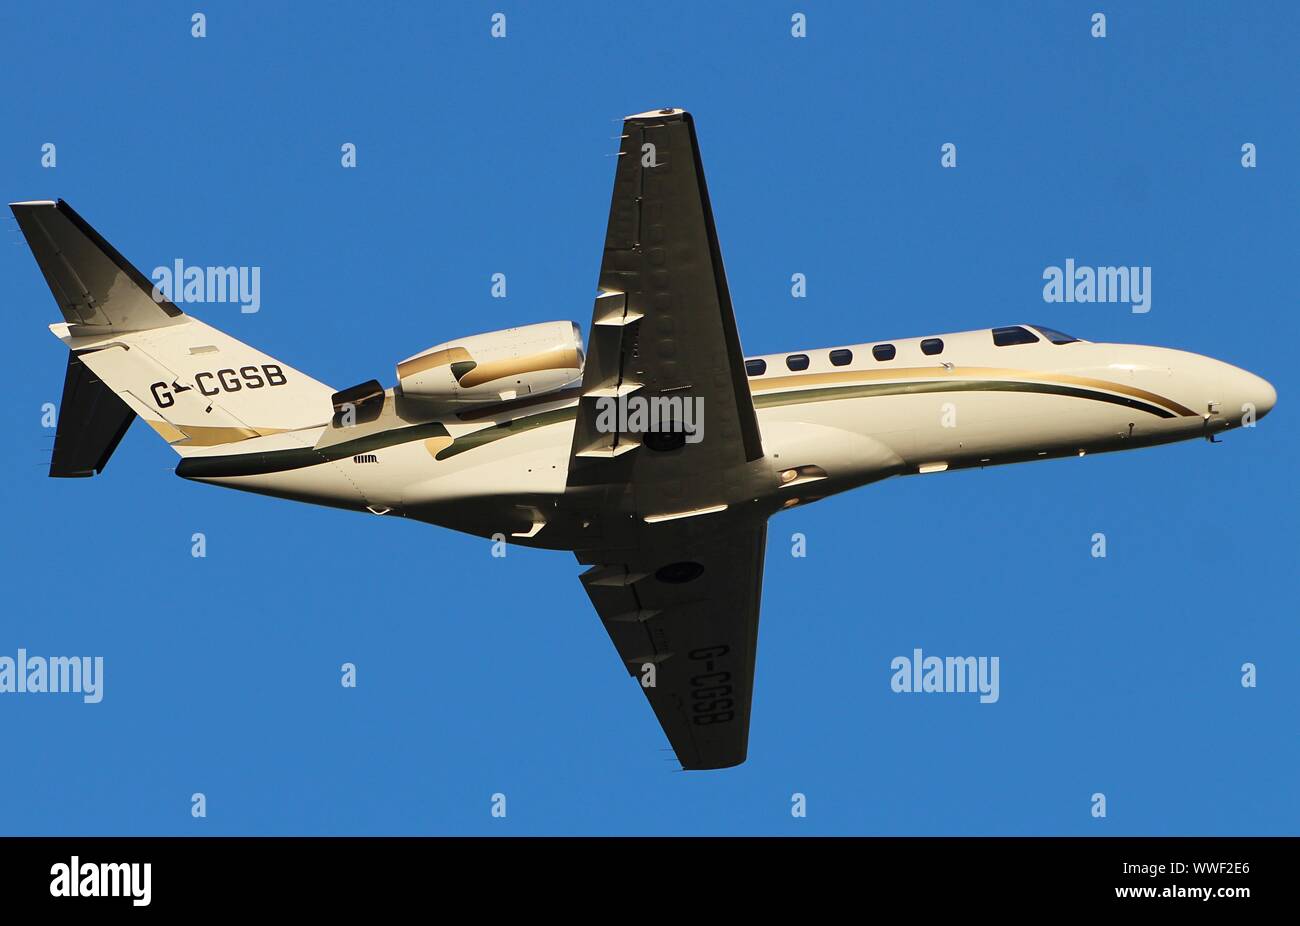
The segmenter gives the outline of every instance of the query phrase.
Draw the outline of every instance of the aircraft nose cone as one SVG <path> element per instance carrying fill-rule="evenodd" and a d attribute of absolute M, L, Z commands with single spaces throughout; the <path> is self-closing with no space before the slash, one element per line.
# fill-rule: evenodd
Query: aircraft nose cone
<path fill-rule="evenodd" d="M 1257 417 L 1261 418 L 1274 408 L 1277 397 L 1276 391 L 1272 384 L 1261 377 L 1252 375 L 1250 379 L 1254 380 L 1253 391 L 1254 398 L 1249 401 L 1254 401 L 1257 411 Z"/>
<path fill-rule="evenodd" d="M 1254 418 L 1260 419 L 1270 412 L 1276 403 L 1277 395 L 1273 385 L 1261 377 L 1247 371 L 1233 367 L 1229 390 L 1235 405 L 1229 412 L 1245 414 L 1250 406 L 1254 408 Z"/>

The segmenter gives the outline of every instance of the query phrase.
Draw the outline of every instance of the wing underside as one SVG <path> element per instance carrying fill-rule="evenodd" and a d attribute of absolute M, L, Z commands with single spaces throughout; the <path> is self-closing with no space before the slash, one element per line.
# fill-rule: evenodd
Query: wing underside
<path fill-rule="evenodd" d="M 769 479 L 691 116 L 679 109 L 629 116 L 624 124 L 572 448 L 565 505 L 583 529 L 576 555 L 591 567 L 581 580 L 629 673 L 638 680 L 684 769 L 705 769 L 738 765 L 746 757 L 767 515 L 753 506 L 757 480 Z M 611 403 L 666 402 L 660 407 L 693 411 L 698 431 L 687 441 L 678 434 L 638 430 L 600 415 Z"/>
<path fill-rule="evenodd" d="M 680 545 L 669 535 L 626 561 L 597 564 L 582 575 L 582 582 L 623 663 L 642 689 L 684 769 L 710 769 L 738 765 L 746 758 L 758 629 L 766 528 L 762 522 L 732 532 L 721 542 L 692 545 L 685 537 Z"/>

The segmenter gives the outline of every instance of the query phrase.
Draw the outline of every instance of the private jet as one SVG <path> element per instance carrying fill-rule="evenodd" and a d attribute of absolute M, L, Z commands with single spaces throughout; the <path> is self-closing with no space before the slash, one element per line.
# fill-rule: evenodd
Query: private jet
<path fill-rule="evenodd" d="M 1033 323 L 747 358 L 742 352 L 692 118 L 681 109 L 662 109 L 625 118 L 587 343 L 572 321 L 548 322 L 445 341 L 398 363 L 391 388 L 374 379 L 339 391 L 185 314 L 62 200 L 10 204 L 65 321 L 50 327 L 69 350 L 50 476 L 69 477 L 99 474 L 137 415 L 179 454 L 176 475 L 198 482 L 389 517 L 401 517 L 526 546 L 571 551 L 586 568 L 580 579 L 624 667 L 644 693 L 684 770 L 738 766 L 747 756 L 767 522 L 774 513 L 892 477 L 1125 450 L 1217 435 L 1265 417 L 1277 400 L 1273 387 L 1259 376 L 1206 356 L 1161 347 L 1089 342 Z"/>

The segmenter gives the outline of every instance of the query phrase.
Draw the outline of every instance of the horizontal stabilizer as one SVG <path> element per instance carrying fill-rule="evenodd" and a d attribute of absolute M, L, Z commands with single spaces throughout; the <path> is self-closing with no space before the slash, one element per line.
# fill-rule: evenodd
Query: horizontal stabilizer
<path fill-rule="evenodd" d="M 135 417 L 135 413 L 73 353 L 69 353 L 63 393 L 60 407 L 53 454 L 49 473 L 50 477 L 88 477 L 102 471 Z"/>

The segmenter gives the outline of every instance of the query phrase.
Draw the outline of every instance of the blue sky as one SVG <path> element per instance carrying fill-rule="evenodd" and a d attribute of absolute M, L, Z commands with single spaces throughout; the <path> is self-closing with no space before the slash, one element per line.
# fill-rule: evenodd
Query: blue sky
<path fill-rule="evenodd" d="M 392 375 L 394 362 L 453 336 L 552 319 L 590 320 L 621 115 L 676 105 L 694 111 L 743 345 L 750 354 L 1039 321 L 1093 340 L 1160 344 L 1211 354 L 1267 377 L 1281 401 L 1256 430 L 1140 452 L 887 482 L 775 518 L 770 533 L 749 762 L 733 771 L 683 774 L 583 594 L 572 555 L 518 549 L 493 560 L 488 542 L 434 528 L 223 491 L 174 478 L 175 454 L 137 422 L 100 478 L 51 481 L 41 404 L 59 400 L 66 351 L 44 328 L 60 316 L 13 221 L 0 257 L 9 340 L 0 418 L 8 441 L 0 653 L 104 655 L 105 699 L 93 707 L 72 696 L 0 695 L 0 832 L 25 834 L 468 833 L 1293 834 L 1300 830 L 1296 600 L 1296 384 L 1300 15 L 1293 4 L 887 3 L 492 3 L 482 4 L 47 3 L 1 7 L 0 180 L 6 200 L 64 197 L 145 272 L 172 261 L 262 267 L 261 312 L 214 304 L 193 313 L 338 388 Z M 1000 701 L 891 693 L 889 661 L 913 651 L 1000 656 Z M 1041 272 L 1066 260 L 1153 267 L 1153 307 L 1043 304 Z M 789 35 L 793 10 L 808 13 L 808 38 Z M 358 688 L 339 686 L 340 663 L 358 665 Z M 942 143 L 958 145 L 958 168 L 939 168 Z M 790 299 L 793 272 L 808 275 L 807 300 Z M 208 13 L 207 38 L 190 37 L 194 9 Z M 1107 38 L 1090 37 L 1090 14 L 1107 12 Z M 1089 556 L 1093 532 L 1108 534 L 1107 559 Z M 488 36 L 494 11 L 507 13 L 507 38 Z M 494 272 L 507 273 L 508 299 L 490 298 Z M 1242 662 L 1258 665 L 1258 688 L 1241 687 Z M 191 793 L 207 795 L 207 819 L 190 817 Z M 342 143 L 357 145 L 357 169 L 340 168 Z M 791 818 L 791 793 L 807 795 L 808 817 Z M 190 557 L 193 532 L 207 534 L 208 557 Z M 792 532 L 808 536 L 808 557 L 790 556 Z M 1108 817 L 1090 816 L 1092 793 L 1106 793 Z M 489 816 L 494 792 L 507 795 L 507 818 Z M 1258 168 L 1241 168 L 1244 142 L 1257 145 Z M 43 143 L 57 144 L 57 167 L 41 168 Z"/>

